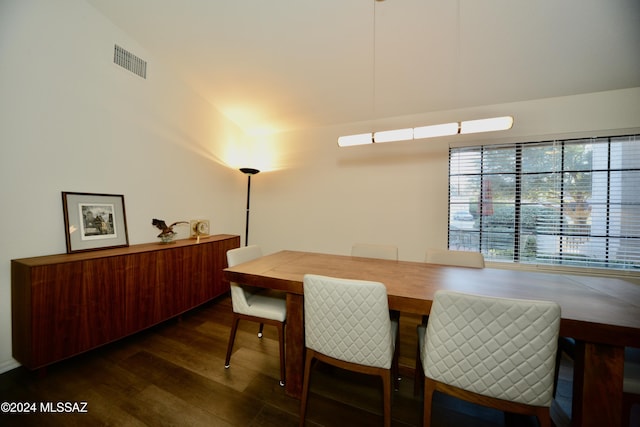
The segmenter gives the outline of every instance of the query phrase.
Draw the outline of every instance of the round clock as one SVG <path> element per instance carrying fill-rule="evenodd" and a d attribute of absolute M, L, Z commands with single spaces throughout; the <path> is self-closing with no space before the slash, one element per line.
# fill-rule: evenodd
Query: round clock
<path fill-rule="evenodd" d="M 209 232 L 209 223 L 204 221 L 203 221 L 196 223 L 196 230 L 197 234 L 201 235 L 210 233 Z"/>

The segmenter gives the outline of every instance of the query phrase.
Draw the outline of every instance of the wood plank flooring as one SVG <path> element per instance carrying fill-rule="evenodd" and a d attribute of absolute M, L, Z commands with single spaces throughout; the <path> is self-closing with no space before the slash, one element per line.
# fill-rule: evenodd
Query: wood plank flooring
<path fill-rule="evenodd" d="M 186 314 L 131 337 L 49 367 L 45 374 L 18 368 L 0 376 L 0 402 L 35 402 L 37 412 L 29 414 L 0 414 L 0 426 L 223 426 L 282 427 L 298 425 L 299 401 L 287 396 L 278 383 L 279 368 L 276 329 L 266 326 L 263 340 L 256 338 L 257 324 L 241 321 L 229 370 L 223 367 L 231 320 L 231 302 L 227 295 Z M 319 365 L 313 370 L 307 421 L 307 426 L 369 426 L 382 425 L 382 408 L 381 386 L 378 379 L 341 371 L 324 365 Z M 394 426 L 416 426 L 421 424 L 422 396 L 413 397 L 413 379 L 410 372 L 415 356 L 415 327 L 420 318 L 402 315 L 401 324 L 401 363 L 404 367 L 400 390 L 393 395 L 392 413 Z M 536 426 L 535 420 L 525 417 L 505 417 L 502 413 L 468 404 L 436 394 L 433 425 L 476 427 L 501 426 Z M 42 406 L 49 404 L 56 408 L 57 402 L 86 403 L 86 413 L 41 413 Z M 570 373 L 564 372 L 559 395 L 561 403 L 555 407 L 570 408 Z M 555 416 L 559 425 L 565 425 L 568 419 L 560 411 Z"/>

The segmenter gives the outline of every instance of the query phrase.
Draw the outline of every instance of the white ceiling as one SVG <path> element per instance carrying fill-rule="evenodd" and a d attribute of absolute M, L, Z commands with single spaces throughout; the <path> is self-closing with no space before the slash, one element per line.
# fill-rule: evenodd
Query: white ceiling
<path fill-rule="evenodd" d="M 171 64 L 197 92 L 249 133 L 262 129 L 287 130 L 468 107 L 618 89 L 640 86 L 640 0 L 385 0 L 86 0 L 165 64 Z M 162 64 L 149 63 L 148 74 Z"/>

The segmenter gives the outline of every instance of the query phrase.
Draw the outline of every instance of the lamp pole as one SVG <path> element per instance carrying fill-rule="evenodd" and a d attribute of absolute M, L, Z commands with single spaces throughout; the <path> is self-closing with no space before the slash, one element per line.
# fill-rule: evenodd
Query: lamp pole
<path fill-rule="evenodd" d="M 251 176 L 259 173 L 260 171 L 258 169 L 250 168 L 242 168 L 239 170 L 248 176 L 247 198 L 246 211 L 246 216 L 245 239 L 245 246 L 248 246 L 248 238 L 249 224 L 250 202 L 250 194 L 251 180 Z"/>

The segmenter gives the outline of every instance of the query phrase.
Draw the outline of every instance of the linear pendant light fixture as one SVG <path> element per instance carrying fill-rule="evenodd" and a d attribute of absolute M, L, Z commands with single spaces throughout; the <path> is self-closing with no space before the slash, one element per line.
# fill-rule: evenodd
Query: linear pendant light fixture
<path fill-rule="evenodd" d="M 338 137 L 338 145 L 341 147 L 379 143 L 420 139 L 461 134 L 466 134 L 506 130 L 510 129 L 513 125 L 514 120 L 512 116 L 505 116 L 491 118 L 450 123 L 418 127 L 359 134 Z"/>

